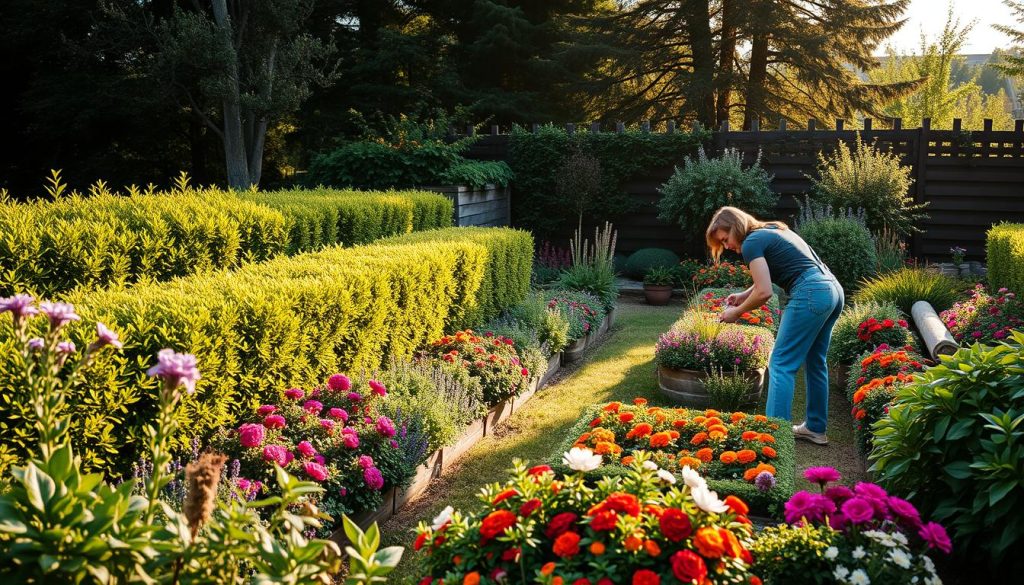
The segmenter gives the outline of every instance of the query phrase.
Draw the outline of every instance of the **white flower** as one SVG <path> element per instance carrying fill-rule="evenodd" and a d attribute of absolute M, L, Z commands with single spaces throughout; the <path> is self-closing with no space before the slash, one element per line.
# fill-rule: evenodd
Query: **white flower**
<path fill-rule="evenodd" d="M 923 563 L 926 569 L 930 574 L 935 575 L 935 566 L 931 558 L 926 555 L 922 555 Z"/>
<path fill-rule="evenodd" d="M 670 484 L 675 484 L 676 480 L 675 476 L 670 472 L 660 468 L 657 472 L 657 476 L 663 481 Z"/>
<path fill-rule="evenodd" d="M 942 585 L 942 583 L 941 579 L 937 576 L 932 576 L 925 579 L 925 585 Z"/>
<path fill-rule="evenodd" d="M 893 539 L 900 544 L 905 546 L 908 544 L 908 540 L 906 536 L 901 532 L 895 532 L 890 535 L 892 539 Z"/>
<path fill-rule="evenodd" d="M 849 583 L 852 585 L 870 585 L 870 580 L 866 572 L 861 569 L 857 569 L 850 574 Z"/>
<path fill-rule="evenodd" d="M 643 469 L 654 471 L 659 469 L 658 465 L 652 461 L 647 460 L 642 463 Z"/>
<path fill-rule="evenodd" d="M 914 575 L 911 580 L 912 585 L 913 584 L 917 584 L 920 580 L 920 578 L 916 575 Z"/>
<path fill-rule="evenodd" d="M 904 569 L 909 569 L 911 565 L 911 558 L 901 549 L 894 549 L 889 551 L 889 559 L 898 566 Z"/>
<path fill-rule="evenodd" d="M 686 485 L 692 489 L 701 488 L 706 488 L 706 482 L 703 477 L 700 476 L 699 473 L 688 466 L 684 466 L 681 471 L 682 477 Z"/>
<path fill-rule="evenodd" d="M 706 512 L 713 513 L 723 513 L 729 509 L 718 497 L 716 492 L 710 491 L 706 485 L 691 489 L 691 494 L 697 506 Z"/>
<path fill-rule="evenodd" d="M 454 510 L 452 506 L 449 505 L 439 513 L 439 515 L 434 518 L 432 522 L 432 530 L 436 531 L 438 530 L 451 519 L 452 514 Z"/>
<path fill-rule="evenodd" d="M 858 560 L 863 558 L 866 554 L 866 552 L 862 546 L 858 546 L 853 550 L 852 554 L 853 558 Z"/>
<path fill-rule="evenodd" d="M 838 556 L 839 552 L 838 548 L 834 546 L 830 546 L 824 553 L 825 558 L 829 560 L 835 560 Z"/>
<path fill-rule="evenodd" d="M 563 461 L 571 470 L 583 472 L 591 471 L 598 468 L 602 463 L 602 456 L 593 453 L 590 449 L 573 447 L 570 451 L 563 454 Z"/>
<path fill-rule="evenodd" d="M 834 569 L 833 574 L 837 581 L 845 581 L 845 580 L 849 574 L 849 570 L 845 567 L 840 565 Z"/>

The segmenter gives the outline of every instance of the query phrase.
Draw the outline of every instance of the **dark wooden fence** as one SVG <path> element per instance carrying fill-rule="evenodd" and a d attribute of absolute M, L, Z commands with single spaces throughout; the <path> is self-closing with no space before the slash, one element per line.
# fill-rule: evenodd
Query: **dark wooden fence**
<path fill-rule="evenodd" d="M 891 128 L 875 129 L 867 118 L 860 129 L 851 129 L 838 120 L 834 129 L 818 129 L 811 119 L 805 129 L 787 130 L 783 120 L 775 131 L 731 131 L 726 124 L 713 134 L 706 148 L 715 154 L 728 147 L 740 150 L 749 164 L 760 154 L 762 166 L 774 177 L 772 188 L 781 195 L 776 217 L 790 221 L 798 209 L 796 202 L 812 187 L 807 175 L 814 175 L 818 153 L 832 151 L 840 140 L 852 143 L 857 133 L 865 140 L 892 149 L 912 171 L 913 183 L 908 194 L 916 202 L 928 202 L 928 218 L 920 226 L 926 232 L 911 239 L 910 251 L 913 256 L 941 260 L 948 257 L 950 247 L 956 245 L 966 248 L 971 259 L 983 259 L 986 231 L 992 224 L 1004 221 L 1024 222 L 1024 120 L 1017 120 L 1013 131 L 994 131 L 988 119 L 981 130 L 962 129 L 960 120 L 954 120 L 953 130 L 933 130 L 926 118 L 919 128 L 903 128 L 901 119 L 888 121 Z M 639 211 L 614 219 L 619 233 L 619 251 L 627 252 L 644 247 L 665 247 L 688 253 L 700 252 L 697 246 L 686 247 L 687 239 L 677 226 L 657 220 L 658 188 L 672 175 L 672 166 L 654 168 L 624 184 L 624 191 L 636 199 Z M 473 145 L 471 158 L 507 161 L 509 136 L 495 128 Z M 567 239 L 574 226 L 567 226 Z M 675 131 L 674 125 L 662 131 Z M 614 131 L 623 131 L 621 123 Z"/>

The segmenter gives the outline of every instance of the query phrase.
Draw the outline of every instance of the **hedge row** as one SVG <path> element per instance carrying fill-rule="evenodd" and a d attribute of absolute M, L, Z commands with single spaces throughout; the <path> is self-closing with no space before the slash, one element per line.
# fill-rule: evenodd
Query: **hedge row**
<path fill-rule="evenodd" d="M 992 289 L 996 290 L 1001 287 L 1005 287 L 1019 294 L 1024 294 L 1024 224 L 1002 223 L 992 227 L 987 234 L 986 250 L 987 276 Z"/>
<path fill-rule="evenodd" d="M 208 270 L 236 268 L 248 262 L 261 262 L 283 253 L 315 249 L 334 243 L 350 245 L 411 231 L 451 226 L 452 204 L 445 196 L 423 193 L 364 193 L 321 190 L 239 194 L 212 189 L 188 189 L 169 193 L 137 194 L 126 198 L 101 189 L 89 198 L 75 196 L 57 201 L 0 205 L 0 296 L 24 292 L 46 297 L 62 296 L 76 290 L 88 290 L 146 281 L 163 281 Z"/>
<path fill-rule="evenodd" d="M 71 396 L 76 444 L 86 466 L 121 474 L 142 442 L 142 425 L 154 419 L 157 384 L 144 374 L 162 347 L 196 354 L 202 376 L 194 395 L 185 397 L 177 414 L 181 429 L 174 446 L 182 450 L 193 436 L 204 436 L 220 426 L 235 426 L 239 415 L 275 399 L 280 389 L 322 381 L 335 372 L 368 370 L 380 367 L 387 356 L 405 357 L 444 332 L 476 324 L 523 299 L 528 289 L 533 242 L 529 233 L 509 229 L 451 228 L 403 236 L 356 248 L 331 247 L 318 252 L 279 258 L 231 272 L 204 274 L 169 282 L 139 285 L 131 289 L 78 293 L 70 297 L 84 319 L 69 331 L 72 340 L 83 349 L 93 339 L 97 319 L 122 334 L 123 352 L 104 352 L 91 367 L 87 381 Z M 26 405 L 12 377 L 18 353 L 12 346 L 8 327 L 0 326 L 0 464 L 25 453 L 24 445 L 33 440 L 24 422 Z"/>

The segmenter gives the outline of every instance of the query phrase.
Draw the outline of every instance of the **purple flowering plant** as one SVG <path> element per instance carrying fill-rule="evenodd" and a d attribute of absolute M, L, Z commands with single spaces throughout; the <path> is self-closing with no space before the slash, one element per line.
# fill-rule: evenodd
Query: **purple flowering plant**
<path fill-rule="evenodd" d="M 838 483 L 842 476 L 832 467 L 813 467 L 805 470 L 804 479 L 818 485 L 818 491 L 798 491 L 785 504 L 785 520 L 788 525 L 796 527 L 808 525 L 829 531 L 829 548 L 824 552 L 833 570 L 833 579 L 839 582 L 939 583 L 931 555 L 938 553 L 949 554 L 952 550 L 950 537 L 938 522 L 925 522 L 914 505 L 906 500 L 890 494 L 875 483 L 859 482 L 852 488 Z"/>
<path fill-rule="evenodd" d="M 217 449 L 239 461 L 239 471 L 233 482 L 247 495 L 269 495 L 276 464 L 298 478 L 319 483 L 325 490 L 316 503 L 323 511 L 335 517 L 376 508 L 382 503 L 384 489 L 404 483 L 411 471 L 401 449 L 404 431 L 379 409 L 388 396 L 387 388 L 377 380 L 355 381 L 342 374 L 335 374 L 323 385 L 311 389 L 291 388 L 282 392 L 275 404 L 262 404 L 238 428 L 222 431 L 214 440 Z"/>
<path fill-rule="evenodd" d="M 712 318 L 694 311 L 689 311 L 675 323 L 670 331 L 660 336 L 656 344 L 655 357 L 657 365 L 672 369 L 700 370 L 709 373 L 714 371 L 743 372 L 766 367 L 774 342 L 773 336 L 763 328 L 754 326 L 720 323 Z"/>
<path fill-rule="evenodd" d="M 994 294 L 979 283 L 972 291 L 968 299 L 955 303 L 953 307 L 941 313 L 940 317 L 957 342 L 990 344 L 1009 339 L 1011 329 L 1021 329 L 1024 322 L 1024 304 L 1018 299 L 1016 294 L 1005 288 L 998 289 Z"/>

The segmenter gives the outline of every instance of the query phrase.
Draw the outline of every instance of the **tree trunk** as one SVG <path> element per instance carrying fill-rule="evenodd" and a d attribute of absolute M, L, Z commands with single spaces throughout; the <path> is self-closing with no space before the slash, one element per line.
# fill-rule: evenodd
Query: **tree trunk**
<path fill-rule="evenodd" d="M 247 189 L 251 186 L 243 132 L 241 103 L 238 83 L 239 75 L 237 54 L 232 39 L 232 30 L 225 0 L 213 0 L 212 5 L 215 21 L 225 38 L 226 46 L 231 47 L 234 53 L 227 58 L 225 76 L 230 82 L 230 89 L 227 96 L 223 99 L 223 141 L 228 185 L 232 188 Z"/>
<path fill-rule="evenodd" d="M 745 130 L 749 130 L 754 120 L 760 120 L 765 108 L 765 84 L 767 77 L 767 72 L 769 41 L 769 35 L 767 31 L 761 30 L 756 32 L 753 38 L 746 91 L 744 121 L 743 126 Z"/>
<path fill-rule="evenodd" d="M 249 177 L 253 185 L 259 184 L 261 179 L 263 158 L 268 119 L 267 114 L 261 113 L 254 115 L 254 123 L 251 133 L 251 140 L 248 153 L 249 169 Z M 263 104 L 268 104 L 272 95 L 278 41 L 276 38 L 266 61 L 266 83 L 261 89 L 261 100 Z"/>
<path fill-rule="evenodd" d="M 695 111 L 698 121 L 709 128 L 716 128 L 714 95 L 713 91 L 715 67 L 713 53 L 708 0 L 687 0 L 687 32 L 690 40 L 693 63 L 693 81 L 689 93 L 688 106 Z"/>
<path fill-rule="evenodd" d="M 206 166 L 206 144 L 204 131 L 205 126 L 202 120 L 196 114 L 189 117 L 189 136 L 191 163 L 191 174 L 195 181 L 200 184 L 205 184 L 209 183 Z"/>
<path fill-rule="evenodd" d="M 737 40 L 737 28 L 736 24 L 737 16 L 737 5 L 736 0 L 723 0 L 722 9 L 722 21 L 721 40 L 719 60 L 719 70 L 717 84 L 717 96 L 716 119 L 719 124 L 724 121 L 729 119 L 729 111 L 731 99 L 731 92 L 733 81 L 733 69 Z"/>

